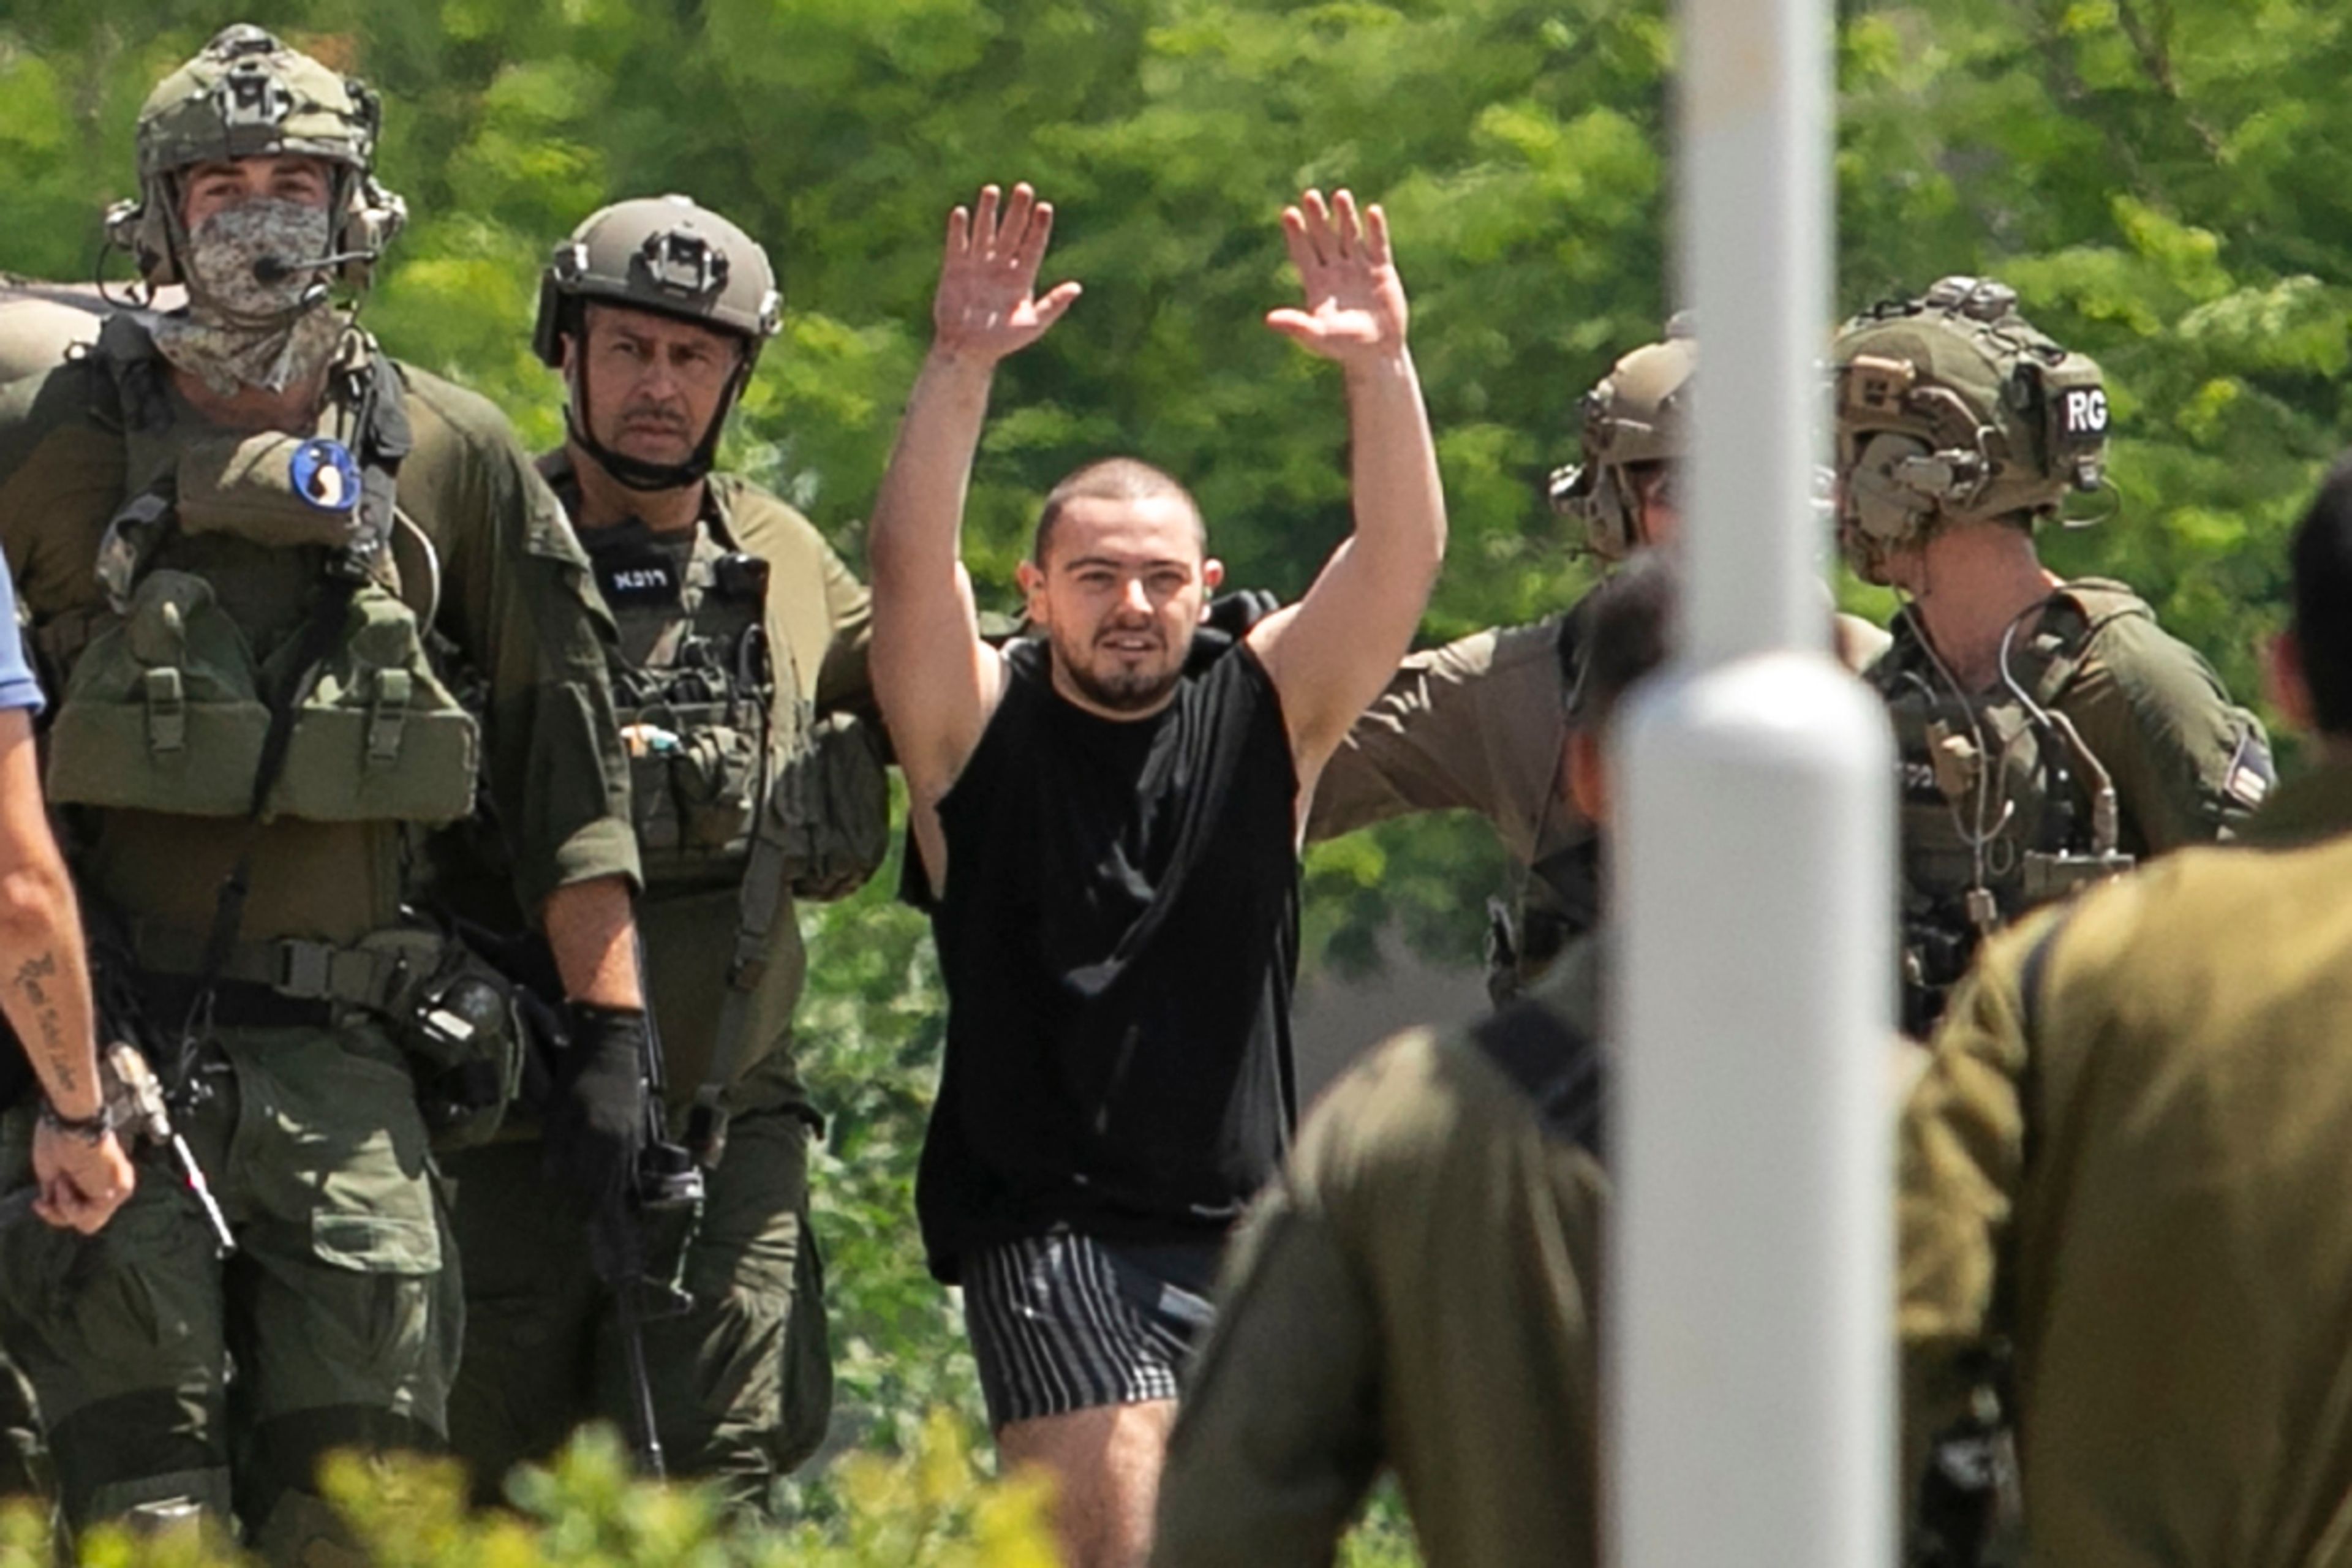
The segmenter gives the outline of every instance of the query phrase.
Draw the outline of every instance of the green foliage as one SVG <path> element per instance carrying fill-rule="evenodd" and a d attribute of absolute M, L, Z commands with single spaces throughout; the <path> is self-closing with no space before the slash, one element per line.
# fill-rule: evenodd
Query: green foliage
<path fill-rule="evenodd" d="M 828 1120 L 826 1136 L 811 1155 L 811 1187 L 815 1226 L 825 1255 L 838 1416 L 856 1439 L 898 1449 L 911 1445 L 926 1410 L 954 1409 L 975 1420 L 981 1408 L 977 1378 L 955 1305 L 927 1272 L 912 1224 L 914 1169 L 937 1082 L 945 1005 L 925 919 L 895 899 L 900 870 L 898 856 L 854 899 L 802 910 L 810 953 L 810 982 L 796 1027 L 803 1071 Z M 801 1489 L 800 1508 L 829 1508 L 833 1499 Z"/>
<path fill-rule="evenodd" d="M 1300 183 L 1349 184 L 1391 208 L 1452 511 L 1453 548 L 1424 630 L 1433 641 L 1554 611 L 1590 580 L 1536 489 L 1570 447 L 1576 398 L 1622 350 L 1654 335 L 1667 305 L 1669 34 L 1661 0 L 691 0 L 648 7 L 611 0 L 257 0 L 251 14 L 375 81 L 389 104 L 383 173 L 415 212 L 365 314 L 394 351 L 488 393 L 541 445 L 561 432 L 561 390 L 527 348 L 536 268 L 552 243 L 604 200 L 683 188 L 768 239 L 786 284 L 788 328 L 749 392 L 729 458 L 804 508 L 852 558 L 923 342 L 943 210 L 985 179 L 1031 178 L 1062 210 L 1052 268 L 1088 285 L 1069 321 L 1004 371 L 973 489 L 968 549 L 983 602 L 1004 606 L 1037 499 L 1069 467 L 1110 450 L 1137 449 L 1196 486 L 1234 583 L 1297 594 L 1347 525 L 1344 415 L 1335 378 L 1254 324 L 1292 289 L 1273 216 Z M 2102 361 L 2118 413 L 2114 520 L 2046 541 L 2057 569 L 2126 578 L 2249 695 L 2255 640 L 2282 618 L 2284 539 L 2320 466 L 2346 440 L 2352 330 L 2352 14 L 2326 0 L 1846 0 L 1840 5 L 1839 299 L 1850 308 L 1958 270 L 2004 276 L 2050 331 Z M 910 1226 L 912 1165 L 935 1079 L 940 995 L 919 917 L 892 900 L 895 868 L 851 901 L 806 912 L 813 958 L 802 1047 L 832 1125 L 814 1168 L 848 1438 L 903 1452 L 920 1447 L 920 1410 L 979 1407 L 952 1302 L 925 1274 Z M 0 267 L 61 278 L 89 274 L 104 201 L 131 193 L 130 121 L 148 85 L 226 17 L 213 0 L 13 0 L 0 26 Z M 1368 963 L 1386 922 L 1425 951 L 1469 958 L 1501 858 L 1477 825 L 1423 821 L 1318 849 L 1306 868 L 1307 963 Z M 852 1486 L 835 1476 L 795 1489 L 814 1520 L 848 1520 Z M 1382 1563 L 1402 1533 L 1374 1529 L 1354 1550 Z M 1884 617 L 1890 599 L 1846 582 L 1842 601 Z"/>
<path fill-rule="evenodd" d="M 456 1462 L 415 1458 L 375 1462 L 343 1454 L 328 1459 L 321 1488 L 377 1568 L 1054 1568 L 1059 1561 L 1045 1517 L 1046 1484 L 1034 1477 L 995 1482 L 977 1469 L 961 1422 L 939 1412 L 921 1426 L 905 1458 L 863 1455 L 844 1462 L 838 1489 L 845 1507 L 833 1519 L 775 1530 L 728 1517 L 703 1490 L 635 1479 L 624 1445 L 607 1426 L 584 1428 L 551 1466 L 520 1469 L 509 1488 L 517 1510 L 467 1510 L 466 1477 Z M 71 1559 L 82 1568 L 236 1568 L 251 1561 L 215 1537 L 187 1529 L 144 1539 L 103 1527 L 79 1540 Z M 53 1559 L 46 1516 L 21 1503 L 0 1512 L 0 1568 L 45 1568 Z"/>
<path fill-rule="evenodd" d="M 2340 181 L 2352 118 L 2335 85 L 2352 58 L 2352 28 L 2336 7 L 2297 0 L 1946 1 L 1853 5 L 1843 33 L 1841 269 L 1852 302 L 1958 270 L 1992 271 L 2015 285 L 2039 324 L 2100 360 L 2111 378 L 2119 429 L 2113 466 L 2121 510 L 2105 527 L 2054 539 L 2044 552 L 2060 571 L 2122 576 L 2149 596 L 2168 626 L 2207 652 L 2240 695 L 2255 689 L 2254 643 L 2282 617 L 2284 538 L 2324 462 L 2345 443 L 2352 209 Z"/>

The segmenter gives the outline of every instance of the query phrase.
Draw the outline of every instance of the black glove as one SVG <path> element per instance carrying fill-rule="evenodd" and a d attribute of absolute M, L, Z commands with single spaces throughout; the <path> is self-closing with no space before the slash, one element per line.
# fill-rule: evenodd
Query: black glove
<path fill-rule="evenodd" d="M 1237 639 L 1243 637 L 1256 623 L 1282 607 L 1278 596 L 1269 590 L 1242 588 L 1209 601 L 1202 625 Z"/>
<path fill-rule="evenodd" d="M 649 1129 L 646 1066 L 648 1048 L 648 1021 L 644 1010 L 572 1002 L 567 1007 L 570 1041 L 554 1065 L 553 1092 L 541 1119 L 546 1168 L 583 1217 L 594 1215 L 625 1199 Z"/>

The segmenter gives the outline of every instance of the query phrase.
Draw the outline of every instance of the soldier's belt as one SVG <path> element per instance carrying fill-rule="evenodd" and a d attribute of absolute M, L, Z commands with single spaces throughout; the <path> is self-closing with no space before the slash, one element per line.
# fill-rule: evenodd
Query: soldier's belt
<path fill-rule="evenodd" d="M 390 947 L 360 947 L 299 939 L 278 939 L 235 943 L 216 976 L 219 981 L 262 987 L 286 999 L 356 1006 L 388 1016 L 397 1013 L 407 987 L 432 971 L 440 943 L 425 932 L 424 941 Z M 204 972 L 205 941 L 201 934 L 134 922 L 131 944 L 134 963 L 142 972 L 177 978 L 196 978 Z"/>

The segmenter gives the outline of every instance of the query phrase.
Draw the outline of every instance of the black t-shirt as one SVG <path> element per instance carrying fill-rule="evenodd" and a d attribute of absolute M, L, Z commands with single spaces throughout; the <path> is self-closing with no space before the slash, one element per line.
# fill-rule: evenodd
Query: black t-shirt
<path fill-rule="evenodd" d="M 1203 629 L 1173 702 L 1148 720 L 1111 721 L 1084 711 L 1052 690 L 1046 647 L 1031 641 L 1009 648 L 1007 689 L 971 759 L 939 809 L 950 860 L 947 892 L 935 902 L 911 853 L 908 889 L 930 908 L 949 1000 L 945 1067 L 919 1173 L 916 1204 L 932 1272 L 953 1282 L 967 1253 L 1065 1226 L 1113 1242 L 1215 1241 L 1279 1163 L 1296 1112 L 1289 1015 L 1297 945 L 1297 774 L 1276 690 L 1253 652 Z"/>

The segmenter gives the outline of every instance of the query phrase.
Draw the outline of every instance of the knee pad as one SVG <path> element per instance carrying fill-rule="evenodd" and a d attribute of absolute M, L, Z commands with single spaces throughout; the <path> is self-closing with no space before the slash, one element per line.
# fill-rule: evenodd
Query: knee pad
<path fill-rule="evenodd" d="M 218 1409 L 206 1410 L 193 1429 L 183 1396 L 169 1390 L 147 1390 L 95 1402 L 53 1426 L 49 1433 L 50 1452 L 65 1518 L 77 1527 L 100 1520 L 128 1518 L 137 1510 L 151 1509 L 158 1523 L 171 1516 L 167 1505 L 184 1499 L 204 1513 L 226 1521 L 231 1513 L 230 1469 Z"/>

